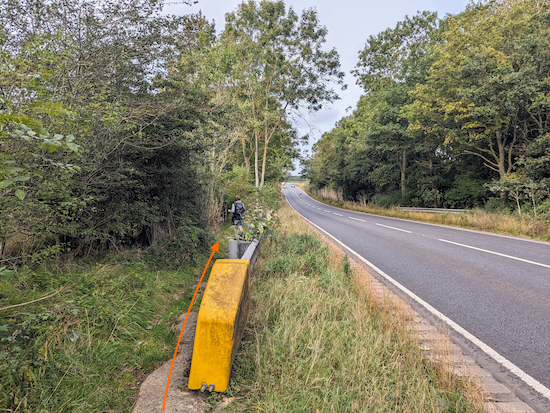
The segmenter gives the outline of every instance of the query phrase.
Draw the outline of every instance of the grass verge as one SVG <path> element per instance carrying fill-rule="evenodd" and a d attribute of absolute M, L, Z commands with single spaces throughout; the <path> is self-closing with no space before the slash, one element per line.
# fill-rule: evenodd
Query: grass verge
<path fill-rule="evenodd" d="M 396 305 L 382 305 L 359 269 L 354 267 L 340 251 L 325 243 L 286 205 L 279 210 L 279 223 L 264 242 L 252 286 L 252 312 L 235 363 L 228 393 L 235 398 L 223 411 L 233 412 L 390 412 L 459 412 L 482 411 L 481 403 L 469 389 L 470 383 L 443 373 L 439 367 L 422 356 L 418 340 L 408 332 L 405 313 L 396 310 Z"/>
<path fill-rule="evenodd" d="M 310 191 L 305 184 L 299 184 L 300 188 L 307 192 L 310 196 L 319 201 L 330 205 L 350 210 L 385 216 L 464 228 L 515 236 L 526 237 L 550 242 L 550 226 L 547 222 L 527 216 L 518 216 L 501 212 L 493 212 L 477 209 L 460 213 L 431 213 L 408 211 L 403 211 L 398 208 L 383 208 L 364 202 L 345 201 L 341 194 L 327 188 L 317 191 Z"/>
<path fill-rule="evenodd" d="M 129 260 L 119 256 L 90 264 L 63 270 L 23 270 L 0 278 L 0 382 L 0 411 L 39 412 L 130 412 L 145 375 L 172 356 L 179 332 L 174 327 L 179 315 L 186 311 L 191 299 L 196 276 L 201 272 L 200 264 L 176 270 L 159 270 L 137 258 Z M 60 291 L 50 298 L 19 306 L 13 306 L 41 298 L 54 291 Z"/>

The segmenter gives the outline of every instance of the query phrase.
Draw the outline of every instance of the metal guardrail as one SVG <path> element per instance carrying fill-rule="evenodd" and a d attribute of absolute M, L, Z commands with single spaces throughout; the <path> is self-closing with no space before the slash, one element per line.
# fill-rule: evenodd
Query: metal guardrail
<path fill-rule="evenodd" d="M 268 229 L 257 238 L 251 241 L 233 240 L 229 240 L 229 244 L 228 259 L 241 259 L 250 260 L 250 271 L 252 271 L 258 255 L 261 245 L 263 239 Z M 268 217 L 274 212 L 270 209 L 266 215 Z"/>
<path fill-rule="evenodd" d="M 232 365 L 247 322 L 250 310 L 250 276 L 258 255 L 265 232 L 259 237 L 250 242 L 240 241 L 232 241 L 230 245 L 229 259 L 218 259 L 214 264 L 202 300 L 198 315 L 188 387 L 193 390 L 225 392 L 228 386 Z"/>
<path fill-rule="evenodd" d="M 466 209 L 458 209 L 436 208 L 426 208 L 406 207 L 399 207 L 400 210 L 404 211 L 419 212 L 440 213 L 456 213 L 467 212 L 470 210 Z"/>

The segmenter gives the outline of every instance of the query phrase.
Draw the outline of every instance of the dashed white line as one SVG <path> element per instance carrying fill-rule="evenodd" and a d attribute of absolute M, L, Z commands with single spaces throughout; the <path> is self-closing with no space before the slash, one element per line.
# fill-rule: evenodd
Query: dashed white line
<path fill-rule="evenodd" d="M 325 212 L 330 213 L 330 211 L 326 210 L 322 210 Z"/>
<path fill-rule="evenodd" d="M 389 226 L 377 223 L 375 224 L 378 226 L 379 226 L 395 230 L 407 233 L 412 233 L 411 231 L 405 230 L 402 229 Z"/>
<path fill-rule="evenodd" d="M 365 220 L 352 217 L 348 216 L 348 218 L 354 220 L 362 222 L 366 222 Z"/>
<path fill-rule="evenodd" d="M 483 252 L 489 253 L 495 255 L 504 257 L 523 262 L 547 268 L 550 268 L 550 265 L 545 264 L 532 261 L 513 256 L 508 255 L 500 253 L 493 251 L 483 249 L 467 245 L 451 241 L 442 239 L 438 239 L 440 241 L 459 246 L 472 249 Z"/>
<path fill-rule="evenodd" d="M 333 214 L 339 216 L 344 216 L 342 214 L 334 213 L 333 211 Z"/>

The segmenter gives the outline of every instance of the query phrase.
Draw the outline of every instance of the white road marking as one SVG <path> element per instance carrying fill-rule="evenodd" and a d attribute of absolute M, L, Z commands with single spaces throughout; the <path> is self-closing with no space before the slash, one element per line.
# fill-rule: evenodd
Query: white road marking
<path fill-rule="evenodd" d="M 550 268 L 550 265 L 545 264 L 532 261 L 513 256 L 508 255 L 496 252 L 475 247 L 455 242 L 442 239 L 438 239 L 440 241 L 471 249 L 496 255 L 527 263 L 547 268 Z"/>
<path fill-rule="evenodd" d="M 375 224 L 378 226 L 379 226 L 395 230 L 400 231 L 407 233 L 412 233 L 411 231 L 405 230 L 402 229 L 389 226 L 377 223 Z"/>
<path fill-rule="evenodd" d="M 362 222 L 367 222 L 364 220 L 348 216 L 348 218 L 354 220 Z"/>
<path fill-rule="evenodd" d="M 315 209 L 322 210 L 321 208 L 317 208 Z"/>
<path fill-rule="evenodd" d="M 330 211 L 326 210 L 322 210 L 325 212 L 330 213 Z"/>
<path fill-rule="evenodd" d="M 326 231 L 303 216 L 289 203 L 292 209 L 300 215 L 305 220 L 325 234 L 366 264 L 376 272 L 418 303 L 428 310 L 432 314 L 440 319 L 487 354 L 496 361 L 513 373 L 529 386 L 545 397 L 550 400 L 550 389 L 545 386 L 532 377 L 473 335 L 456 323 L 416 295 L 359 254 Z"/>
<path fill-rule="evenodd" d="M 399 221 L 424 225 L 438 227 L 447 229 L 474 233 L 478 234 L 482 234 L 488 236 L 503 238 L 511 239 L 517 241 L 532 243 L 540 244 L 550 246 L 550 243 L 547 241 L 542 241 L 533 239 L 521 238 L 508 235 L 497 234 L 493 233 L 470 229 L 457 227 L 446 225 L 430 223 L 417 221 L 413 221 L 405 219 L 392 217 L 383 217 L 386 219 Z M 372 215 L 377 216 L 376 214 L 372 214 L 355 211 L 358 213 L 361 213 L 367 215 Z M 345 208 L 338 208 L 343 210 Z"/>
<path fill-rule="evenodd" d="M 339 216 L 344 216 L 342 214 L 334 213 L 333 211 L 333 214 Z"/>

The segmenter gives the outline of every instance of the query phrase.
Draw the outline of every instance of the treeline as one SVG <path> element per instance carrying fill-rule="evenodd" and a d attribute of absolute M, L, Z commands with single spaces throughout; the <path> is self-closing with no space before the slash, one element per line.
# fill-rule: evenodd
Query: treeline
<path fill-rule="evenodd" d="M 127 246 L 154 247 L 149 250 L 171 263 L 190 256 L 209 243 L 209 230 L 223 218 L 224 203 L 232 196 L 260 193 L 266 183 L 281 180 L 297 154 L 295 147 L 298 138 L 290 117 L 303 110 L 319 110 L 325 102 L 338 98 L 331 85 L 342 83 L 337 52 L 322 50 L 326 32 L 311 9 L 298 14 L 280 1 L 245 2 L 227 16 L 226 28 L 219 34 L 204 15 L 169 16 L 162 13 L 163 1 L 149 0 L 104 1 L 100 0 L 1 0 L 0 5 L 0 209 L 0 266 L 35 262 L 49 256 L 72 257 L 95 254 Z"/>
<path fill-rule="evenodd" d="M 471 3 L 462 14 L 440 18 L 434 13 L 425 12 L 406 18 L 395 27 L 368 38 L 353 74 L 365 92 L 353 114 L 343 119 L 315 145 L 313 159 L 304 161 L 305 171 L 314 187 L 342 190 L 347 199 L 359 199 L 385 206 L 390 205 L 461 208 L 466 207 L 513 208 L 519 213 L 550 217 L 550 57 L 550 6 L 545 2 L 530 0 L 499 0 Z"/>

